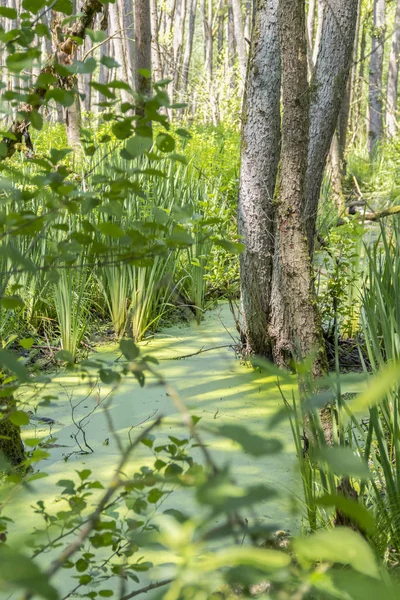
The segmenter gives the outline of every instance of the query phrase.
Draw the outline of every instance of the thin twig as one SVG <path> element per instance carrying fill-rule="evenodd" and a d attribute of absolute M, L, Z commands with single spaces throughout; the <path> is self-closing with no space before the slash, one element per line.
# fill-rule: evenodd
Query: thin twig
<path fill-rule="evenodd" d="M 227 348 L 231 348 L 233 344 L 224 344 L 226 345 L 222 345 L 204 349 L 204 347 L 201 348 L 197 351 L 186 355 L 176 356 L 178 357 L 163 358 L 158 359 L 161 361 L 180 360 L 192 357 L 200 354 L 206 352 L 219 349 Z"/>
<path fill-rule="evenodd" d="M 129 600 L 134 597 L 147 592 L 161 587 L 169 584 L 174 580 L 170 579 L 165 579 L 167 580 L 161 580 L 161 581 L 150 584 L 149 585 L 134 591 L 122 597 L 121 600 Z"/>

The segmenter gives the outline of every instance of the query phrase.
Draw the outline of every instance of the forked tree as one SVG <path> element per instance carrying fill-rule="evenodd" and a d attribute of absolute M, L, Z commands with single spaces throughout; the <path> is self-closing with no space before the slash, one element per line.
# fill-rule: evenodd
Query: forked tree
<path fill-rule="evenodd" d="M 312 260 L 320 191 L 325 166 L 347 82 L 351 62 L 357 18 L 358 0 L 330 0 L 320 12 L 318 43 L 310 81 L 304 80 L 303 45 L 306 41 L 306 9 L 304 0 L 300 3 L 303 15 L 297 40 L 298 54 L 291 52 L 289 60 L 285 54 L 288 28 L 293 27 L 294 9 L 300 10 L 297 0 L 291 3 L 293 15 L 284 0 L 257 0 L 246 87 L 243 119 L 240 185 L 238 209 L 239 232 L 243 238 L 245 250 L 241 258 L 241 277 L 243 329 L 247 351 L 273 358 L 278 365 L 287 365 L 293 355 L 298 358 L 315 353 L 314 374 L 318 375 L 325 367 L 325 354 L 313 287 Z M 281 132 L 281 100 L 283 104 L 282 137 Z M 289 125 L 293 117 L 297 126 Z M 281 99 L 281 82 L 284 95 Z"/>

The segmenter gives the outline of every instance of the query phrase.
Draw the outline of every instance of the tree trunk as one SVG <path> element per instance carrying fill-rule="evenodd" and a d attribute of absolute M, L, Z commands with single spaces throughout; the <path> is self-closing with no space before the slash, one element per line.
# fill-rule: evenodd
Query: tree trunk
<path fill-rule="evenodd" d="M 179 89 L 182 67 L 182 54 L 184 35 L 184 30 L 186 14 L 186 0 L 176 0 L 173 41 L 173 53 L 172 86 L 171 101 L 173 101 Z"/>
<path fill-rule="evenodd" d="M 164 75 L 163 63 L 161 55 L 161 50 L 159 40 L 159 20 L 156 0 L 151 0 L 151 21 L 152 43 L 152 63 L 154 66 L 153 70 L 154 76 L 154 80 L 157 81 L 163 79 Z"/>
<path fill-rule="evenodd" d="M 136 60 L 135 83 L 135 91 L 144 99 L 151 95 L 151 25 L 150 0 L 141 0 L 135 2 L 135 17 L 134 21 L 135 35 Z M 138 116 L 144 117 L 144 106 L 143 102 L 139 102 L 136 111 Z M 140 73 L 139 70 L 146 70 L 146 74 Z"/>
<path fill-rule="evenodd" d="M 280 84 L 281 76 L 279 43 L 277 23 L 278 0 L 256 0 L 255 23 L 253 28 L 243 114 L 240 184 L 238 210 L 238 227 L 246 249 L 240 256 L 241 288 L 241 296 L 243 319 L 243 328 L 246 340 L 247 352 L 272 357 L 268 330 L 273 264 L 274 242 L 274 206 L 273 202 L 279 159 L 280 123 Z"/>
<path fill-rule="evenodd" d="M 275 364 L 287 366 L 293 358 L 298 360 L 310 356 L 312 352 L 317 352 L 317 357 L 314 363 L 314 375 L 319 376 L 325 367 L 324 358 L 325 354 L 313 290 L 311 271 L 311 264 L 302 217 L 302 210 L 304 205 L 307 162 L 309 105 L 307 73 L 307 48 L 305 18 L 305 0 L 279 0 L 279 25 L 282 67 L 282 133 L 279 190 L 277 194 L 274 269 L 271 303 L 271 314 L 270 333 Z"/>
<path fill-rule="evenodd" d="M 65 120 L 67 137 L 68 145 L 76 152 L 80 147 L 81 142 L 80 138 L 81 116 L 80 98 L 76 93 L 73 104 L 65 110 Z"/>
<path fill-rule="evenodd" d="M 195 28 L 195 18 L 196 14 L 197 0 L 189 0 L 188 5 L 188 25 L 187 38 L 184 55 L 183 61 L 182 76 L 182 84 L 181 89 L 183 98 L 186 98 L 188 88 L 189 74 L 190 63 L 192 54 L 194 36 Z"/>
<path fill-rule="evenodd" d="M 353 47 L 357 13 L 357 0 L 330 0 L 329 5 L 335 9 L 324 12 L 321 28 L 321 41 L 310 89 L 305 84 L 307 79 L 306 48 L 305 13 L 300 23 L 299 6 L 304 10 L 304 0 L 281 0 L 283 13 L 290 19 L 286 29 L 282 16 L 282 50 L 285 54 L 285 68 L 289 69 L 285 83 L 284 108 L 285 130 L 282 143 L 282 157 L 280 183 L 275 192 L 279 155 L 280 87 L 280 56 L 277 23 L 278 0 L 257 0 L 256 20 L 253 32 L 243 117 L 241 167 L 238 214 L 239 231 L 245 244 L 245 250 L 241 257 L 241 277 L 243 329 L 247 351 L 273 357 L 278 364 L 286 364 L 292 354 L 305 356 L 315 349 L 314 375 L 324 369 L 325 359 L 312 287 L 311 261 L 321 182 L 347 79 Z M 274 210 L 274 193 L 277 199 L 277 215 Z M 304 244 L 308 233 L 309 248 Z M 291 6 L 294 14 L 289 16 Z"/>
<path fill-rule="evenodd" d="M 377 148 L 383 136 L 383 113 L 382 90 L 383 66 L 385 34 L 385 0 L 374 0 L 372 43 L 370 63 L 369 92 L 369 153 L 372 160 L 375 156 Z"/>
<path fill-rule="evenodd" d="M 352 127 L 354 131 L 353 138 L 353 142 L 356 140 L 359 134 L 359 129 L 361 121 L 362 109 L 363 90 L 365 78 L 365 67 L 366 59 L 365 61 L 366 43 L 366 35 L 368 24 L 368 18 L 364 18 L 362 22 L 360 47 L 359 58 L 359 70 L 356 76 L 355 96 L 353 104 L 353 110 Z"/>
<path fill-rule="evenodd" d="M 236 43 L 239 60 L 239 64 L 241 80 L 241 89 L 242 91 L 245 82 L 246 74 L 246 67 L 247 59 L 245 43 L 243 21 L 241 5 L 241 0 L 232 0 L 232 6 L 234 25 Z"/>
<path fill-rule="evenodd" d="M 124 29 L 123 34 L 126 66 L 128 79 L 128 83 L 132 85 L 134 81 L 135 66 L 134 35 L 134 24 L 133 5 L 132 0 L 124 0 L 122 12 L 121 24 Z"/>
<path fill-rule="evenodd" d="M 225 15 L 223 9 L 220 8 L 218 19 L 217 43 L 218 61 L 220 65 L 223 61 L 224 39 L 224 33 Z"/>
<path fill-rule="evenodd" d="M 129 79 L 128 75 L 124 49 L 122 41 L 122 21 L 121 23 L 118 3 L 112 4 L 108 4 L 109 18 L 109 27 L 115 52 L 115 58 L 119 65 L 117 72 L 117 77 L 126 83 L 129 83 Z M 130 97 L 127 91 L 121 88 L 121 101 L 124 103 L 130 103 Z M 142 4 L 142 2 L 137 2 L 134 4 Z"/>
<path fill-rule="evenodd" d="M 395 136 L 397 129 L 396 111 L 397 107 L 398 83 L 400 45 L 400 0 L 397 0 L 397 4 L 395 18 L 389 62 L 387 92 L 386 115 L 386 123 L 387 133 L 390 137 Z"/>
<path fill-rule="evenodd" d="M 315 232 L 321 186 L 326 163 L 346 87 L 354 44 L 357 16 L 358 0 L 330 0 L 324 12 L 321 33 L 321 40 L 313 75 L 310 86 L 311 95 L 309 125 L 309 141 L 306 182 L 306 193 L 304 211 L 304 218 L 310 254 L 313 255 Z"/>
<path fill-rule="evenodd" d="M 315 26 L 316 6 L 316 0 L 309 0 L 307 19 L 307 35 L 308 57 L 309 71 L 312 75 L 313 67 L 313 59 L 314 37 Z"/>
<path fill-rule="evenodd" d="M 23 444 L 21 439 L 20 428 L 12 423 L 9 418 L 9 415 L 16 410 L 16 405 L 13 397 L 2 398 L 2 404 L 5 408 L 2 409 L 3 416 L 0 420 L 0 472 L 4 471 L 9 464 L 12 467 L 18 467 L 26 458 Z M 4 466 L 4 458 L 6 462 Z"/>
<path fill-rule="evenodd" d="M 323 26 L 325 10 L 326 7 L 325 0 L 318 0 L 317 15 L 317 28 L 314 42 L 312 52 L 312 65 L 314 66 L 316 62 L 319 50 L 321 43 Z"/>
<path fill-rule="evenodd" d="M 235 63 L 236 47 L 234 24 L 232 5 L 232 0 L 228 0 L 228 6 L 227 29 L 227 73 L 231 72 L 232 82 L 233 84 L 233 75 L 232 71 Z"/>

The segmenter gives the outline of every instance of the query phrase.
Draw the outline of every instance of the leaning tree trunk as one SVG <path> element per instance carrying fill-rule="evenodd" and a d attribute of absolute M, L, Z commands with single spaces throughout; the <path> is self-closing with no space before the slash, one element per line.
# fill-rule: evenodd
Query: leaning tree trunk
<path fill-rule="evenodd" d="M 273 202 L 279 159 L 280 123 L 280 84 L 281 74 L 277 16 L 278 0 L 257 0 L 256 9 L 249 60 L 249 68 L 244 102 L 239 200 L 238 207 L 238 227 L 246 249 L 240 257 L 241 267 L 241 290 L 243 321 L 243 328 L 248 353 L 271 356 L 271 352 L 268 328 L 273 265 L 274 241 L 274 206 Z"/>
<path fill-rule="evenodd" d="M 307 71 L 307 46 L 305 22 L 305 0 L 279 0 L 279 25 L 282 67 L 282 136 L 279 187 L 276 196 L 275 252 L 271 307 L 271 321 L 269 330 L 273 348 L 274 363 L 286 367 L 294 357 L 298 360 L 310 356 L 312 352 L 318 352 L 314 364 L 314 376 L 320 375 L 326 366 L 324 361 L 325 353 L 313 290 L 312 268 L 302 216 L 305 197 L 306 183 L 308 136 L 309 98 Z"/>
<path fill-rule="evenodd" d="M 400 0 L 397 0 L 394 28 L 392 39 L 391 50 L 389 60 L 387 91 L 386 116 L 386 122 L 387 134 L 392 137 L 397 133 L 397 121 L 396 116 L 398 89 L 398 82 L 399 66 L 398 62 L 400 53 Z"/>
<path fill-rule="evenodd" d="M 370 64 L 369 91 L 369 125 L 368 129 L 369 139 L 369 152 L 372 160 L 375 156 L 377 148 L 383 136 L 383 113 L 382 90 L 383 65 L 384 53 L 385 31 L 385 0 L 374 0 L 374 10 L 372 40 Z"/>
<path fill-rule="evenodd" d="M 354 44 L 357 16 L 358 0 L 331 0 L 326 5 L 323 15 L 320 44 L 315 64 L 314 73 L 310 86 L 311 99 L 309 121 L 309 141 L 307 165 L 306 188 L 305 204 L 303 213 L 308 241 L 310 257 L 313 253 L 320 193 L 327 157 L 329 152 L 348 78 Z"/>

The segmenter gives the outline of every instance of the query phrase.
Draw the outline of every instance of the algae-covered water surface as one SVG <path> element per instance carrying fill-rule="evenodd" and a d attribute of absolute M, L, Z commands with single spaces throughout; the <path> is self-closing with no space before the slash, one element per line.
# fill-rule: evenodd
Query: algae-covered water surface
<path fill-rule="evenodd" d="M 276 528 L 293 529 L 293 521 L 299 526 L 299 519 L 293 515 L 293 498 L 300 497 L 300 482 L 296 470 L 296 460 L 289 424 L 285 419 L 272 433 L 268 431 L 268 419 L 283 407 L 283 402 L 274 377 L 262 375 L 242 363 L 234 354 L 235 329 L 228 305 L 222 304 L 206 315 L 200 326 L 176 326 L 166 329 L 142 345 L 143 350 L 160 361 L 156 368 L 181 397 L 191 414 L 200 418 L 199 432 L 218 466 L 229 464 L 235 481 L 243 486 L 262 483 L 272 487 L 278 493 L 275 497 L 256 506 L 255 510 L 260 522 Z M 58 374 L 44 392 L 51 399 L 48 406 L 37 405 L 37 399 L 33 402 L 31 423 L 24 431 L 24 438 L 41 437 L 46 441 L 51 433 L 49 456 L 40 463 L 40 470 L 48 476 L 33 482 L 13 496 L 9 516 L 15 518 L 14 534 L 9 542 L 21 544 L 21 537 L 28 539 L 35 528 L 44 526 L 34 504 L 41 497 L 50 513 L 65 510 L 65 501 L 59 497 L 62 489 L 56 482 L 77 478 L 77 470 L 90 469 L 94 477 L 105 485 L 109 482 L 120 455 L 115 437 L 110 431 L 110 420 L 122 443 L 127 443 L 159 416 L 166 416 L 157 434 L 157 444 L 167 440 L 169 436 L 188 438 L 189 433 L 182 423 L 182 417 L 167 390 L 150 375 L 142 389 L 132 376 L 126 379 L 105 410 L 111 388 L 96 381 L 86 382 L 66 371 Z M 282 443 L 283 451 L 258 457 L 245 454 L 232 440 L 211 435 L 209 430 L 216 427 L 241 424 L 257 436 L 278 438 Z M 163 510 L 174 508 L 190 514 L 198 509 L 188 488 L 176 488 L 163 499 Z M 126 469 L 127 478 L 152 459 L 145 446 L 141 444 L 134 452 Z M 97 347 L 96 356 L 115 361 L 122 360 L 116 346 Z M 189 450 L 195 460 L 203 460 L 199 448 Z M 58 577 L 68 586 L 69 571 L 65 571 Z M 285 392 L 292 393 L 294 383 L 283 387 Z M 50 557 L 44 553 L 40 560 L 48 564 Z M 124 507 L 127 517 L 130 512 Z"/>

